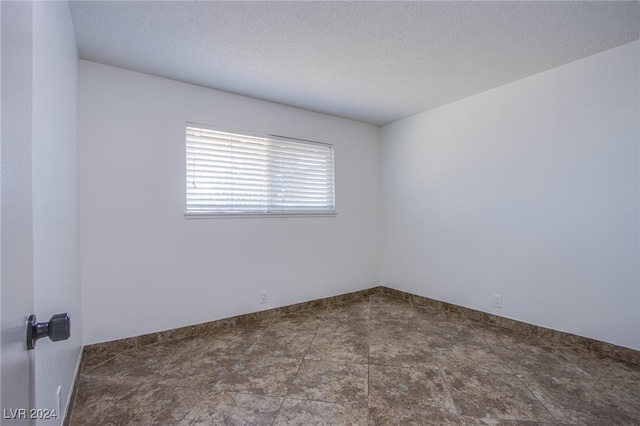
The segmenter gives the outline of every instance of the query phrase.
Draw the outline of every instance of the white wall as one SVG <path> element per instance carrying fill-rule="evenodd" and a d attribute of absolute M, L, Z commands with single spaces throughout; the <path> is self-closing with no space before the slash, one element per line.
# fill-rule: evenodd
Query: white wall
<path fill-rule="evenodd" d="M 385 126 L 382 131 L 383 149 L 383 285 L 459 305 L 640 350 L 639 209 L 639 58 L 640 42 L 637 41 L 522 80 Z M 492 294 L 503 294 L 503 309 L 492 306 Z"/>
<path fill-rule="evenodd" d="M 85 345 L 169 329 L 368 288 L 380 284 L 379 155 L 379 129 L 373 126 L 80 60 L 79 101 L 81 264 Z M 326 142 L 335 144 L 337 217 L 224 219 L 184 219 L 185 173 L 184 124 L 188 121 Z M 268 290 L 269 304 L 259 305 L 259 291 Z"/>
<path fill-rule="evenodd" d="M 67 2 L 33 2 L 33 122 L 32 145 L 34 304 L 38 321 L 47 321 L 54 313 L 69 312 L 72 319 L 70 340 L 53 343 L 46 338 L 37 342 L 36 353 L 35 395 L 37 408 L 57 409 L 55 396 L 58 386 L 62 386 L 61 403 L 64 410 L 70 394 L 82 347 L 82 327 L 79 255 L 77 105 L 78 57 L 74 31 Z M 52 424 L 51 420 L 37 423 Z"/>

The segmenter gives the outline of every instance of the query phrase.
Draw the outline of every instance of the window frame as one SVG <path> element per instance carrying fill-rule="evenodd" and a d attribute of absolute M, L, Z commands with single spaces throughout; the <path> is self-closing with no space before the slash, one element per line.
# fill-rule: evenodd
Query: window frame
<path fill-rule="evenodd" d="M 185 147 L 185 180 L 184 217 L 188 219 L 227 218 L 249 218 L 270 217 L 275 218 L 279 217 L 283 218 L 298 217 L 334 217 L 338 215 L 336 205 L 336 187 L 335 146 L 332 144 L 303 139 L 236 129 L 214 125 L 204 124 L 186 121 L 184 129 L 185 131 L 184 149 Z M 331 192 L 333 200 L 332 210 L 302 210 L 298 209 L 289 211 L 284 210 L 264 211 L 189 211 L 188 197 L 189 195 L 189 156 L 187 152 L 189 148 L 188 133 L 188 128 L 193 128 L 236 135 L 240 137 L 254 138 L 258 138 L 276 142 L 281 141 L 287 143 L 306 145 L 319 145 L 330 149 L 331 155 L 332 185 L 333 187 Z"/>

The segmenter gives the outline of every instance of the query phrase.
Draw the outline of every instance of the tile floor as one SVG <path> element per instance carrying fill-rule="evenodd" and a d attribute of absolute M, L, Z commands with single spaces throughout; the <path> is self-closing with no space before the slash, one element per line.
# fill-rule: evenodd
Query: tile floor
<path fill-rule="evenodd" d="M 107 360 L 83 366 L 71 419 L 71 425 L 315 425 L 549 425 L 568 424 L 591 425 L 640 425 L 640 367 L 571 347 L 552 346 L 532 335 L 526 335 L 458 317 L 446 312 L 418 306 L 389 295 L 377 294 L 366 299 L 276 318 L 259 324 L 220 331 L 212 334 L 128 349 Z"/>

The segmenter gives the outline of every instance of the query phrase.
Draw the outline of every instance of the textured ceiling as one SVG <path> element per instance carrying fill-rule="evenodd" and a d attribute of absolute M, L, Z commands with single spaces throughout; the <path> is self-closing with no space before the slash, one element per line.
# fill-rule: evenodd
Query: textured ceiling
<path fill-rule="evenodd" d="M 74 1 L 70 6 L 81 58 L 128 69 L 325 113 L 377 124 L 383 124 L 496 87 L 640 38 L 640 2 L 195 2 L 116 2 Z"/>

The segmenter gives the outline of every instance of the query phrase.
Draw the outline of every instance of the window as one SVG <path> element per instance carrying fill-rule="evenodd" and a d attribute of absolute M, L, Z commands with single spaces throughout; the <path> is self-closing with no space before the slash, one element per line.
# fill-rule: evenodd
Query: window
<path fill-rule="evenodd" d="M 186 215 L 316 214 L 335 214 L 334 163 L 334 150 L 332 145 L 276 136 L 234 131 L 191 123 L 186 123 L 186 170 L 187 186 Z"/>

